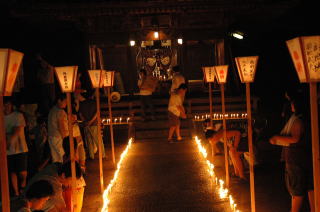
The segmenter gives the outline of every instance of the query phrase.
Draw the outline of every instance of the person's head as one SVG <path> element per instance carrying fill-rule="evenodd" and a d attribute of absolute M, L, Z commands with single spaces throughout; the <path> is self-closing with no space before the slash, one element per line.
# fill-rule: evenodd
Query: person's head
<path fill-rule="evenodd" d="M 13 110 L 13 106 L 12 99 L 11 97 L 4 97 L 4 114 L 6 115 L 10 114 Z"/>
<path fill-rule="evenodd" d="M 180 84 L 180 86 L 176 89 L 178 90 L 176 90 L 178 94 L 182 95 L 185 94 L 186 90 L 187 92 L 187 85 L 184 83 Z"/>
<path fill-rule="evenodd" d="M 58 173 L 59 179 L 62 184 L 66 186 L 69 185 L 71 185 L 71 175 L 72 177 L 71 170 L 71 161 L 69 161 L 63 164 L 59 167 L 58 168 Z M 75 162 L 75 166 L 76 176 L 77 179 L 80 179 L 83 175 L 82 171 L 78 162 Z"/>
<path fill-rule="evenodd" d="M 87 92 L 82 93 L 81 95 L 86 99 L 93 99 L 94 97 L 94 90 L 92 89 L 88 89 Z"/>
<path fill-rule="evenodd" d="M 48 181 L 44 180 L 40 180 L 33 183 L 26 192 L 25 195 L 26 198 L 30 205 L 30 208 L 34 210 L 41 210 L 46 202 L 54 193 L 53 187 Z"/>
<path fill-rule="evenodd" d="M 175 72 L 180 72 L 180 68 L 177 64 L 177 66 L 174 66 L 172 69 L 172 70 L 175 74 Z"/>
<path fill-rule="evenodd" d="M 296 114 L 305 114 L 307 111 L 308 110 L 306 102 L 308 102 L 305 97 L 304 99 L 301 95 L 298 95 L 294 96 L 294 97 L 290 99 L 291 104 L 291 108 L 292 112 L 294 112 Z"/>
<path fill-rule="evenodd" d="M 62 93 L 58 94 L 58 95 L 56 99 L 56 104 L 59 108 L 63 108 L 62 109 L 66 107 L 67 103 L 67 98 L 65 93 Z"/>

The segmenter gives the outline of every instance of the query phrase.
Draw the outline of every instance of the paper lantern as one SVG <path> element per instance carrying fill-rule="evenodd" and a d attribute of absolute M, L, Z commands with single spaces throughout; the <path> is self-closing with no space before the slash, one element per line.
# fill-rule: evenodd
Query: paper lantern
<path fill-rule="evenodd" d="M 202 67 L 203 72 L 205 81 L 208 83 L 210 82 L 214 82 L 215 78 L 215 76 L 214 67 Z"/>
<path fill-rule="evenodd" d="M 102 72 L 105 70 L 88 70 L 89 75 L 91 82 L 93 88 L 101 88 L 103 85 L 103 81 Z"/>
<path fill-rule="evenodd" d="M 76 76 L 77 74 L 78 66 L 67 66 L 63 67 L 55 67 L 55 72 L 59 82 L 62 92 L 73 92 L 75 89 Z"/>
<path fill-rule="evenodd" d="M 217 80 L 219 84 L 226 83 L 227 79 L 228 69 L 228 65 L 223 65 L 221 66 L 214 66 L 214 69 Z"/>
<path fill-rule="evenodd" d="M 289 51 L 297 73 L 299 79 L 301 83 L 310 82 L 316 82 L 320 81 L 320 36 L 302 36 L 304 37 L 299 37 L 286 41 L 287 46 Z"/>
<path fill-rule="evenodd" d="M 251 56 L 247 57 L 236 57 L 235 59 L 237 67 L 241 82 L 244 83 L 250 83 L 254 81 L 255 74 L 258 60 L 259 57 L 257 56 Z"/>
<path fill-rule="evenodd" d="M 114 71 L 103 71 L 103 86 L 106 87 L 112 87 L 114 83 Z"/>
<path fill-rule="evenodd" d="M 12 92 L 18 72 L 24 55 L 23 53 L 10 49 L 0 49 L 0 91 L 3 96 L 11 96 Z"/>

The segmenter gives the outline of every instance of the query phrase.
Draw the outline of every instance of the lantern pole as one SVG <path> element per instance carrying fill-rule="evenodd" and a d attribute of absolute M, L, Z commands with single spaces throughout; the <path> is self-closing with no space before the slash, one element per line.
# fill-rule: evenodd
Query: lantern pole
<path fill-rule="evenodd" d="M 254 154 L 253 150 L 252 131 L 252 123 L 251 108 L 250 89 L 250 83 L 246 82 L 246 94 L 247 110 L 247 114 L 248 130 L 248 134 L 249 154 L 249 158 L 250 180 L 250 185 L 251 205 L 251 211 L 254 212 L 256 211 L 255 202 L 255 192 L 254 173 Z"/>
<path fill-rule="evenodd" d="M 210 126 L 213 127 L 213 109 L 212 94 L 212 86 L 211 84 L 213 83 L 209 82 L 209 94 L 210 108 Z"/>
<path fill-rule="evenodd" d="M 221 92 L 222 109 L 223 119 L 223 130 L 224 146 L 225 164 L 226 183 L 226 186 L 229 187 L 230 180 L 229 169 L 228 154 L 227 137 L 226 116 L 225 118 L 225 101 L 224 88 L 224 84 L 222 83 L 220 84 Z"/>
<path fill-rule="evenodd" d="M 98 141 L 99 159 L 100 183 L 100 190 L 102 194 L 104 190 L 103 167 L 102 152 L 102 142 L 101 125 L 100 105 L 100 98 L 99 87 L 97 88 L 95 88 L 96 101 L 97 111 L 97 123 Z M 100 74 L 102 74 L 101 72 Z"/>
<path fill-rule="evenodd" d="M 10 204 L 9 183 L 8 174 L 7 157 L 7 153 L 6 138 L 5 134 L 4 117 L 3 97 L 1 93 L 0 96 L 0 138 L 2 142 L 0 142 L 0 160 L 1 172 L 0 170 L 1 178 L 1 187 L 2 207 L 2 211 L 5 212 L 10 212 Z"/>
<path fill-rule="evenodd" d="M 110 92 L 110 87 L 107 87 L 108 101 L 109 114 L 110 122 L 110 135 L 111 139 L 112 155 L 113 164 L 115 167 L 115 158 L 114 143 L 113 126 L 112 111 Z"/>
<path fill-rule="evenodd" d="M 75 159 L 74 147 L 73 132 L 73 128 L 72 119 L 73 119 L 72 115 L 71 98 L 71 94 L 70 92 L 66 92 L 67 99 L 67 103 L 68 121 L 69 137 L 70 151 L 71 169 L 72 184 L 71 185 L 72 194 L 71 199 L 72 202 L 71 207 L 72 207 L 71 211 L 73 211 L 73 202 L 75 201 L 74 196 L 75 198 L 76 179 Z"/>
<path fill-rule="evenodd" d="M 319 212 L 320 210 L 320 181 L 319 177 L 320 173 L 320 161 L 319 144 L 319 140 L 318 113 L 317 92 L 317 83 L 315 82 L 311 82 L 309 83 L 310 89 L 310 100 L 311 120 L 311 128 L 312 144 L 313 166 L 314 191 L 315 212 Z"/>

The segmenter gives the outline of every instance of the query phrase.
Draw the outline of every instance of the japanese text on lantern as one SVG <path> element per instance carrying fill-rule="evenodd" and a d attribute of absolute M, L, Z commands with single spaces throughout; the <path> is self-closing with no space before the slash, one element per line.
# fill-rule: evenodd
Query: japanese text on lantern
<path fill-rule="evenodd" d="M 215 78 L 215 74 L 213 68 L 214 67 L 203 67 L 203 69 L 205 77 L 206 82 L 214 82 Z"/>
<path fill-rule="evenodd" d="M 307 81 L 307 77 L 305 71 L 303 59 L 303 56 L 299 38 L 297 38 L 290 40 L 286 41 L 287 46 L 291 56 L 293 62 L 297 73 L 300 81 L 302 82 L 306 82 Z"/>
<path fill-rule="evenodd" d="M 303 41 L 304 51 L 307 64 L 310 77 L 310 80 L 315 81 L 313 80 L 319 81 L 320 79 L 320 36 L 309 36 L 305 37 L 302 37 Z"/>
<path fill-rule="evenodd" d="M 238 57 L 236 58 L 236 62 L 240 76 L 242 82 L 253 82 L 254 80 L 255 73 L 258 59 L 258 56 L 252 56 L 250 57 Z"/>
<path fill-rule="evenodd" d="M 68 89 L 68 85 L 67 74 L 66 72 L 63 72 L 63 80 L 65 89 Z"/>

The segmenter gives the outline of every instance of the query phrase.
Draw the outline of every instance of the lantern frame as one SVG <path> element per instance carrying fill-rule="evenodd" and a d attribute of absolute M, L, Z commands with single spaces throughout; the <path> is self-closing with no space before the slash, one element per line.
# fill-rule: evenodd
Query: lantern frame
<path fill-rule="evenodd" d="M 20 52 L 10 49 L 0 49 L 0 92 L 2 96 L 11 96 L 18 73 L 19 72 L 22 61 L 24 54 Z"/>
<path fill-rule="evenodd" d="M 103 71 L 104 71 L 106 70 L 101 70 L 101 69 L 99 70 L 88 70 L 88 72 L 90 79 L 91 84 L 93 88 L 102 88 L 104 83 L 103 80 L 102 74 L 103 76 Z"/>
<path fill-rule="evenodd" d="M 59 82 L 60 87 L 62 92 L 74 92 L 76 83 L 78 66 L 66 66 L 62 67 L 55 67 L 55 73 L 57 78 Z M 66 73 L 67 72 L 70 74 L 71 71 L 71 76 L 65 80 L 64 77 L 64 73 Z M 66 83 L 68 84 L 68 88 L 67 88 L 63 85 Z M 69 87 L 70 85 L 70 89 Z"/>
<path fill-rule="evenodd" d="M 215 77 L 214 67 L 212 66 L 204 66 L 206 67 L 202 67 L 202 69 L 204 77 L 205 82 L 210 83 L 214 83 L 216 76 Z M 210 77 L 210 70 L 213 75 L 213 77 Z"/>
<path fill-rule="evenodd" d="M 254 82 L 255 75 L 258 63 L 259 56 L 248 56 L 246 57 L 235 57 L 235 60 L 237 67 L 240 79 L 242 83 L 250 83 Z M 253 59 L 254 63 L 254 67 L 252 71 L 253 71 L 251 78 L 252 79 L 247 79 L 249 78 L 244 75 L 247 75 L 242 72 L 245 70 L 242 70 L 241 62 L 244 60 L 251 60 L 249 59 Z"/>
<path fill-rule="evenodd" d="M 222 65 L 220 66 L 214 66 L 214 70 L 217 81 L 220 84 L 225 84 L 227 82 L 228 72 L 228 65 Z M 220 77 L 219 73 L 217 72 L 222 70 L 224 71 L 225 77 L 221 78 Z"/>
<path fill-rule="evenodd" d="M 314 82 L 320 82 L 320 73 L 319 75 L 320 68 L 319 63 L 317 57 L 320 53 L 320 36 L 303 36 L 301 37 L 297 37 L 293 39 L 286 41 L 286 44 L 295 67 L 296 72 L 301 83 Z"/>

